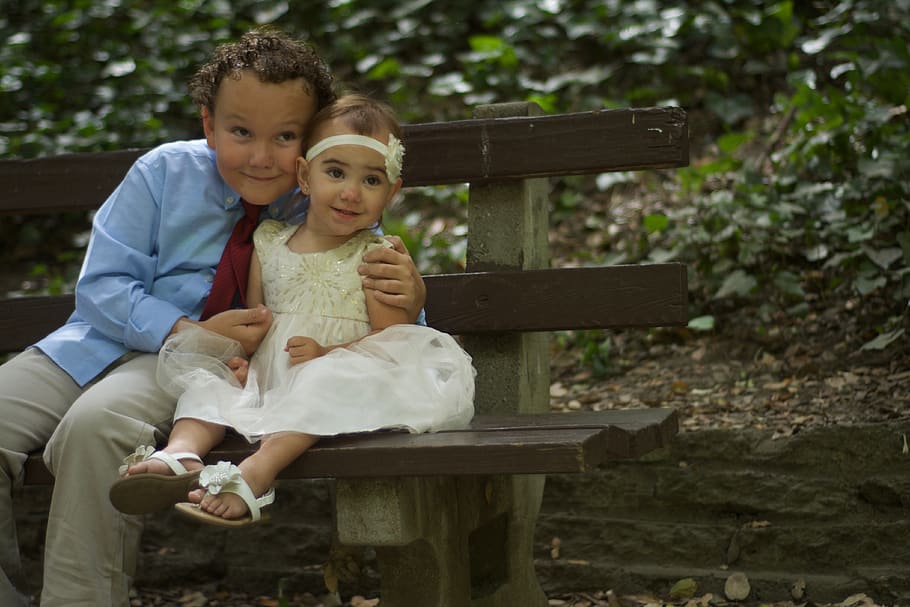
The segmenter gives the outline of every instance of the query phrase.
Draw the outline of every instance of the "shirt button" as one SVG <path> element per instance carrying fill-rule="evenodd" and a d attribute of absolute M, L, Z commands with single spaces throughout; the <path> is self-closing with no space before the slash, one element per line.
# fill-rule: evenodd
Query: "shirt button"
<path fill-rule="evenodd" d="M 226 197 L 226 201 L 229 205 L 230 204 L 234 203 L 235 199 L 233 196 L 230 196 Z"/>

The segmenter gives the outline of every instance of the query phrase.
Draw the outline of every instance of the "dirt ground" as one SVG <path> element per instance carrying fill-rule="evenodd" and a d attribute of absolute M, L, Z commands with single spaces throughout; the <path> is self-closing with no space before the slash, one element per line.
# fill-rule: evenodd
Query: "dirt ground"
<path fill-rule="evenodd" d="M 138 593 L 131 603 L 135 607 L 365 607 L 381 607 L 381 601 L 357 596 L 346 602 L 340 603 L 330 597 L 316 597 L 309 595 L 277 598 L 265 596 L 249 596 L 217 591 L 206 592 L 177 590 Z M 646 593 L 626 596 L 616 596 L 610 591 L 594 591 L 548 597 L 549 607 L 741 607 L 749 604 L 729 601 L 723 598 L 710 595 L 672 599 L 653 596 Z M 855 594 L 836 604 L 822 605 L 798 601 L 770 604 L 763 604 L 758 607 L 881 607 L 865 594 Z"/>
<path fill-rule="evenodd" d="M 877 302 L 843 301 L 798 318 L 779 316 L 763 322 L 755 309 L 720 311 L 714 331 L 701 333 L 683 329 L 638 330 L 610 333 L 610 353 L 605 358 L 605 373 L 597 375 L 582 361 L 581 348 L 559 349 L 554 340 L 554 359 L 551 371 L 551 406 L 555 411 L 666 406 L 679 410 L 682 432 L 706 428 L 764 428 L 784 437 L 816 425 L 883 421 L 910 417 L 910 339 L 903 337 L 883 350 L 861 350 L 861 346 L 874 336 L 874 316 L 880 313 Z M 339 606 L 331 597 L 295 596 L 289 597 L 249 596 L 210 589 L 142 589 L 134 599 L 133 606 L 228 607 Z M 711 595 L 687 597 L 655 596 L 646 592 L 632 596 L 617 596 L 605 589 L 580 589 L 573 594 L 549 596 L 549 604 L 556 607 L 696 607 L 750 605 Z M 845 597 L 842 602 L 824 606 L 797 600 L 766 605 L 771 607 L 877 607 L 873 599 L 861 594 Z M 368 607 L 382 604 L 376 599 L 352 597 L 343 606 Z"/>

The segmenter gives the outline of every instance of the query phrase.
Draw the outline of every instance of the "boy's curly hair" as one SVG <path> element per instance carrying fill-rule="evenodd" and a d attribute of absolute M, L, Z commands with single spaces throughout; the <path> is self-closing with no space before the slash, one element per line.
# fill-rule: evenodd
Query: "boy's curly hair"
<path fill-rule="evenodd" d="M 261 28 L 245 33 L 238 41 L 217 46 L 209 62 L 200 67 L 189 82 L 189 94 L 196 105 L 214 112 L 215 97 L 224 77 L 238 78 L 243 70 L 249 70 L 256 74 L 261 82 L 278 84 L 298 78 L 303 78 L 307 91 L 315 97 L 317 110 L 335 101 L 334 79 L 328 66 L 310 45 L 302 41 L 293 39 L 279 30 L 272 28 Z"/>

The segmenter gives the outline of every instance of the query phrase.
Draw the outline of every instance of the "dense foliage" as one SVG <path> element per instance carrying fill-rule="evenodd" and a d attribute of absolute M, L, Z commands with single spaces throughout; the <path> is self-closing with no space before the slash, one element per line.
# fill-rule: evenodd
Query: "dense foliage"
<path fill-rule="evenodd" d="M 641 209 L 621 230 L 607 230 L 608 218 L 588 218 L 586 230 L 598 232 L 585 263 L 678 259 L 690 264 L 696 327 L 710 326 L 711 315 L 727 301 L 763 302 L 765 312 L 805 313 L 820 300 L 853 298 L 885 301 L 887 314 L 871 347 L 882 347 L 901 336 L 910 288 L 910 116 L 906 113 L 910 91 L 910 0 L 779 1 L 719 0 L 700 2 L 573 0 L 431 2 L 427 0 L 334 0 L 323 3 L 250 0 L 19 0 L 8 5 L 0 19 L 0 155 L 20 157 L 149 145 L 199 134 L 198 120 L 184 93 L 187 76 L 217 43 L 257 25 L 272 23 L 310 39 L 333 65 L 341 82 L 388 98 L 408 122 L 466 117 L 477 103 L 532 99 L 549 112 L 673 104 L 687 108 L 691 119 L 692 166 L 666 174 L 605 176 L 554 182 L 553 209 L 556 220 L 587 212 L 589 201 L 635 179 L 639 200 L 617 214 Z M 457 264 L 463 247 L 463 190 L 448 188 L 420 191 L 422 204 L 409 200 L 389 228 L 410 233 L 408 243 L 427 272 Z M 39 234 L 81 221 L 70 217 L 37 228 L 21 218 L 4 218 L 0 237 L 32 256 Z M 55 251 L 55 255 L 77 255 L 81 242 Z"/>

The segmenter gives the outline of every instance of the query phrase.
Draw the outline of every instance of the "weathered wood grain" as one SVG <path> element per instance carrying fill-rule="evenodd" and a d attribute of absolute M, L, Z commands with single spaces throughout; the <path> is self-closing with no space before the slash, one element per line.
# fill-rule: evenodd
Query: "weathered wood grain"
<path fill-rule="evenodd" d="M 404 140 L 407 150 L 403 172 L 406 186 L 438 185 L 456 183 L 483 183 L 496 180 L 597 173 L 615 171 L 679 167 L 688 164 L 688 129 L 684 109 L 670 108 L 618 109 L 544 116 L 484 119 L 405 125 Z M 134 149 L 110 152 L 73 154 L 22 160 L 12 159 L 0 160 L 0 182 L 4 193 L 0 200 L 0 214 L 24 214 L 96 209 L 122 179 L 134 160 L 146 150 Z"/>

